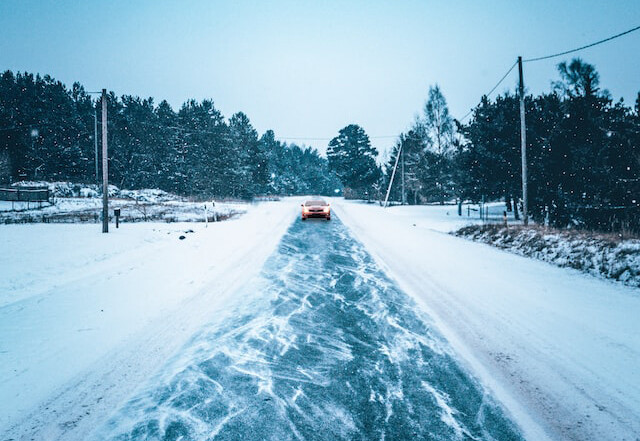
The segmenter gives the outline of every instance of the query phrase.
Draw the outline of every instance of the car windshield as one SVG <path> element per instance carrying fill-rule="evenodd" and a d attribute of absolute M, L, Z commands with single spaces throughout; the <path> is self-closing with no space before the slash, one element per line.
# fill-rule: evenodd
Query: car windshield
<path fill-rule="evenodd" d="M 305 206 L 326 206 L 328 205 L 327 202 L 320 200 L 317 200 L 313 201 L 307 201 L 305 202 Z"/>

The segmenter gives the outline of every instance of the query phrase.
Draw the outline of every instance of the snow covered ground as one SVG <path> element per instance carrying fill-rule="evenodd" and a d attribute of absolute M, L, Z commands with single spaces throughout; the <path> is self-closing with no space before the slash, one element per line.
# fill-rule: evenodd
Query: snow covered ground
<path fill-rule="evenodd" d="M 205 218 L 210 222 L 226 219 L 244 213 L 247 203 L 211 201 L 196 202 L 156 189 L 126 190 L 109 185 L 109 217 L 114 220 L 114 209 L 120 209 L 120 221 L 124 223 L 146 221 L 169 222 L 204 222 Z M 96 223 L 100 221 L 102 210 L 102 199 L 97 184 L 78 184 L 67 182 L 26 182 L 15 183 L 13 187 L 28 186 L 48 187 L 51 195 L 50 202 L 20 202 L 0 201 L 0 224 L 21 223 Z"/>
<path fill-rule="evenodd" d="M 589 440 L 636 440 L 640 430 L 640 295 L 638 290 L 598 279 L 574 270 L 557 267 L 443 233 L 459 228 L 464 222 L 444 207 L 395 207 L 384 209 L 376 205 L 336 200 L 332 204 L 336 213 L 403 289 L 414 296 L 434 319 L 440 330 L 471 367 L 506 405 L 523 428 L 528 439 Z"/>
<path fill-rule="evenodd" d="M 193 202 L 180 200 L 146 201 L 140 201 L 131 199 L 111 198 L 109 202 L 110 219 L 114 221 L 113 210 L 117 208 L 121 210 L 120 222 L 125 223 L 149 221 L 164 222 L 205 222 L 205 217 L 211 222 L 228 218 L 243 213 L 248 205 L 244 203 L 215 202 Z M 102 210 L 102 200 L 98 198 L 88 198 L 67 197 L 55 199 L 53 204 L 43 204 L 39 207 L 33 202 L 28 210 L 26 201 L 13 203 L 5 201 L 0 201 L 0 224 L 27 223 L 96 223 L 100 222 Z"/>
<path fill-rule="evenodd" d="M 273 373 L 292 367 L 281 361 L 301 350 L 304 334 L 312 355 L 314 342 L 350 339 L 344 331 L 374 318 L 370 328 L 342 350 L 361 346 L 364 356 L 381 341 L 396 342 L 398 334 L 415 348 L 425 331 L 405 324 L 413 305 L 401 296 L 408 292 L 421 306 L 461 360 L 505 406 L 529 440 L 636 440 L 640 429 L 640 294 L 636 290 L 446 234 L 479 218 L 459 218 L 455 206 L 389 207 L 338 200 L 332 201 L 337 223 L 292 223 L 299 213 L 300 198 L 250 205 L 245 215 L 232 221 L 209 224 L 132 223 L 103 236 L 96 224 L 50 224 L 0 225 L 0 351 L 0 431 L 5 439 L 84 439 L 118 409 L 122 417 L 136 416 L 121 406 L 135 392 L 142 403 L 152 393 L 192 384 L 189 361 L 174 354 L 196 353 L 195 363 L 215 363 L 223 372 Z M 277 382 L 296 381 L 297 376 L 275 377 L 260 390 L 275 393 L 271 400 L 254 401 L 266 409 L 286 398 L 320 412 L 314 401 Z M 250 313 L 249 327 L 216 328 L 239 304 L 261 302 L 258 288 L 278 300 Z M 445 382 L 435 386 L 426 379 L 420 391 L 435 399 L 424 412 L 440 412 L 457 399 Z M 451 410 L 439 418 L 458 434 L 478 420 Z M 305 325 L 322 319 L 320 304 L 330 313 L 325 321 L 329 332 L 313 334 Z M 269 362 L 255 371 L 240 372 L 253 355 Z M 240 345 L 222 352 L 207 335 Z M 374 399 L 402 407 L 407 403 L 392 394 L 386 401 L 374 394 Z M 291 287 L 313 287 L 308 297 L 287 291 Z M 344 421 L 358 422 L 359 417 L 334 412 Z M 266 270 L 267 285 L 251 285 Z M 312 236 L 313 226 L 326 228 L 325 236 Z M 408 365 L 401 370 L 412 378 L 421 376 Z M 335 274 L 336 285 L 326 284 L 326 273 Z M 428 352 L 422 352 L 424 369 L 429 369 Z M 321 366 L 334 366 L 329 352 Z M 314 253 L 302 252 L 312 244 L 321 248 Z M 156 383 L 154 379 L 177 379 L 177 383 Z M 210 402 L 193 403 L 208 412 Z M 350 287 L 347 296 L 333 288 Z M 326 369 L 325 379 L 339 378 Z M 280 241 L 289 228 L 290 239 Z M 124 428 L 116 421 L 115 434 Z M 342 399 L 340 387 L 334 395 Z M 277 252 L 271 264 L 263 266 Z"/>
<path fill-rule="evenodd" d="M 265 202 L 250 207 L 248 213 L 236 220 L 211 224 L 183 224 L 147 223 L 127 224 L 105 236 L 96 225 L 38 224 L 0 226 L 0 241 L 3 251 L 0 258 L 0 432 L 10 439 L 80 439 L 139 383 L 216 313 L 225 309 L 239 285 L 258 272 L 297 213 L 297 203 Z"/>
<path fill-rule="evenodd" d="M 466 203 L 462 205 L 462 216 L 458 216 L 458 205 L 447 205 L 391 206 L 386 209 L 396 217 L 403 218 L 406 222 L 419 228 L 423 228 L 445 232 L 449 232 L 454 231 L 465 226 L 482 224 L 483 222 L 480 217 L 478 204 L 468 204 Z M 504 202 L 492 202 L 484 205 L 484 207 L 487 212 L 489 222 L 502 222 L 505 206 Z M 513 219 L 513 213 L 508 213 L 508 220 L 511 225 L 520 222 Z M 375 204 L 371 203 L 366 205 L 379 207 L 379 204 Z M 336 199 L 339 201 L 343 199 Z"/>
<path fill-rule="evenodd" d="M 586 232 L 548 229 L 541 227 L 505 227 L 499 224 L 480 226 L 469 226 L 456 231 L 457 236 L 485 243 L 521 255 L 538 259 L 563 267 L 574 268 L 596 276 L 615 280 L 640 289 L 640 239 L 621 239 L 612 235 L 590 234 Z"/>

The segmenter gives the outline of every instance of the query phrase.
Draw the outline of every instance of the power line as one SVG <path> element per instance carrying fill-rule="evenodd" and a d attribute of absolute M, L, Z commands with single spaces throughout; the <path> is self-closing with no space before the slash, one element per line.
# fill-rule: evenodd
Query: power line
<path fill-rule="evenodd" d="M 633 32 L 639 30 L 640 26 L 638 26 L 631 29 L 596 42 L 570 50 L 550 55 L 522 60 L 525 62 L 532 62 L 539 61 L 565 55 L 589 48 L 612 40 Z M 491 95 L 515 67 L 517 64 L 517 60 L 498 82 L 486 95 L 487 97 Z M 462 122 L 472 113 L 474 109 L 472 109 L 464 115 L 459 121 Z"/>
<path fill-rule="evenodd" d="M 288 140 L 301 141 L 329 141 L 335 138 L 333 137 L 295 137 L 279 136 L 275 136 L 275 139 L 286 141 Z M 369 139 L 396 138 L 400 135 L 378 135 L 376 136 L 369 136 Z"/>
<path fill-rule="evenodd" d="M 278 136 L 273 137 L 278 140 L 285 141 L 329 141 L 334 138 L 316 137 L 294 137 Z"/>
<path fill-rule="evenodd" d="M 329 141 L 334 138 L 326 138 L 318 137 L 320 138 L 302 137 L 291 137 L 279 136 L 275 139 L 284 140 L 313 141 Z M 507 77 L 515 67 L 517 65 L 517 61 L 512 65 L 511 65 L 504 75 L 500 79 L 494 87 L 487 93 L 482 96 L 490 96 L 499 86 Z M 377 136 L 369 136 L 370 139 L 397 138 L 401 135 L 379 135 Z M 459 120 L 461 122 L 465 119 L 472 113 L 474 109 L 473 108 Z"/>
<path fill-rule="evenodd" d="M 488 97 L 495 91 L 502 82 L 506 79 L 509 74 L 514 68 L 517 64 L 517 60 L 509 69 L 495 86 L 486 94 L 484 94 Z"/>
<path fill-rule="evenodd" d="M 626 31 L 604 39 L 581 47 L 558 53 L 550 55 L 533 58 L 523 60 L 523 62 L 532 62 L 539 61 L 565 55 L 585 49 L 607 42 L 625 35 L 640 29 L 640 26 L 635 27 Z"/>
<path fill-rule="evenodd" d="M 489 97 L 499 86 L 507 77 L 515 67 L 517 64 L 517 60 L 507 71 L 493 88 L 487 93 L 483 95 Z M 463 121 L 473 112 L 474 108 L 472 108 L 463 117 L 458 120 L 461 122 Z"/>

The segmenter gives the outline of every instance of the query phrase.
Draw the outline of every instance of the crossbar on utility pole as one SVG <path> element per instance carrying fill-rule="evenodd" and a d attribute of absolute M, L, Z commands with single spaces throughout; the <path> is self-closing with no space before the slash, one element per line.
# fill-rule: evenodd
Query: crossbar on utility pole
<path fill-rule="evenodd" d="M 102 222 L 102 233 L 108 233 L 108 157 L 107 134 L 107 96 L 106 89 L 102 89 L 102 163 L 103 171 L 102 169 L 103 181 L 103 199 Z"/>
<path fill-rule="evenodd" d="M 524 226 L 528 225 L 528 203 L 527 168 L 526 139 L 525 105 L 524 94 L 523 68 L 522 65 L 522 57 L 518 56 L 519 80 L 519 94 L 520 108 L 521 142 L 522 179 L 523 208 L 522 210 L 523 220 Z"/>

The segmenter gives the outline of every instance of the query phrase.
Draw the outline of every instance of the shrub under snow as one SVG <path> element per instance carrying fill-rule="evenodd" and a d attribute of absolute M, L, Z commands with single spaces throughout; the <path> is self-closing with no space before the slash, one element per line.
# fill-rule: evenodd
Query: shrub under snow
<path fill-rule="evenodd" d="M 598 276 L 617 280 L 632 286 L 640 287 L 640 239 L 620 240 L 611 236 L 573 231 L 547 230 L 540 227 L 532 227 L 512 226 L 508 228 L 500 225 L 477 225 L 462 228 L 453 234 L 492 245 L 521 255 L 538 259 L 563 267 L 574 268 Z"/>
<path fill-rule="evenodd" d="M 101 186 L 94 184 L 87 184 L 67 182 L 27 181 L 21 181 L 12 185 L 15 186 L 24 186 L 47 187 L 55 198 L 98 198 L 102 193 Z M 109 185 L 109 197 L 135 200 L 141 202 L 160 202 L 178 199 L 178 197 L 158 189 L 146 189 L 130 190 L 120 189 L 114 185 Z"/>
<path fill-rule="evenodd" d="M 109 184 L 109 217 L 114 217 L 113 209 L 117 208 L 121 210 L 120 222 L 160 221 L 165 222 L 204 222 L 205 218 L 210 222 L 230 219 L 247 211 L 247 204 L 223 202 L 214 203 L 210 201 L 194 202 L 158 189 L 125 190 Z M 48 187 L 53 197 L 52 204 L 45 204 L 0 202 L 0 224 L 19 223 L 67 223 L 100 222 L 102 210 L 101 188 L 94 184 L 81 184 L 66 182 L 26 181 L 14 184 L 14 186 Z"/>

